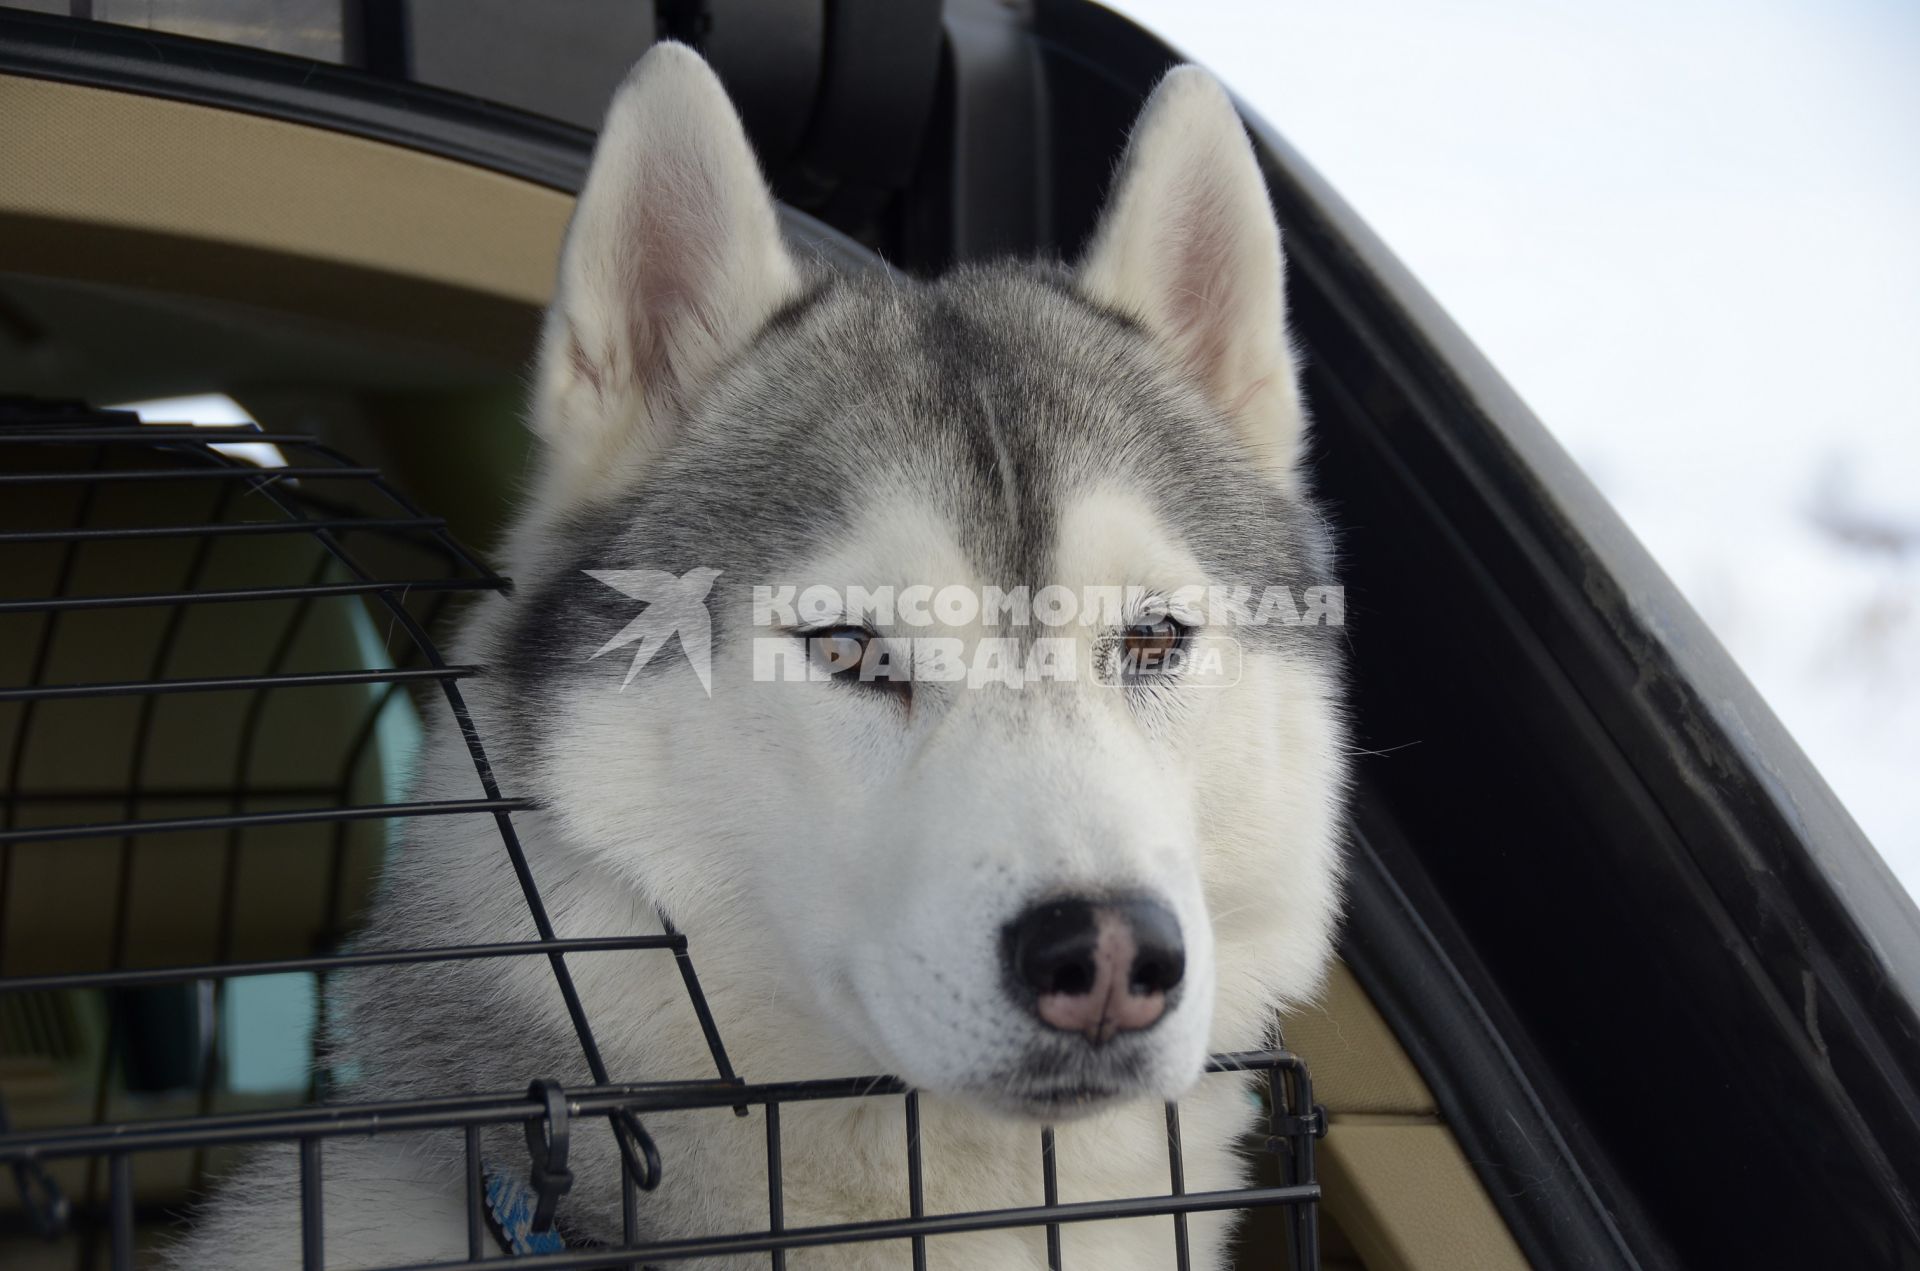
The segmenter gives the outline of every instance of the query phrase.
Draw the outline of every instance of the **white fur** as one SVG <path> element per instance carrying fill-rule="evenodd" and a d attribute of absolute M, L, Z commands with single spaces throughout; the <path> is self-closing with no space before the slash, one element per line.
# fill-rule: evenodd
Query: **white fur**
<path fill-rule="evenodd" d="M 1125 887 L 1160 896 L 1178 915 L 1189 949 L 1185 996 L 1157 1029 L 1136 1096 L 1059 1125 L 1062 1199 L 1165 1195 L 1169 1176 L 1161 1098 L 1181 1097 L 1189 1190 L 1237 1187 L 1246 1171 L 1231 1145 L 1252 1119 L 1244 1080 L 1196 1077 L 1207 1052 L 1262 1047 L 1276 1008 L 1316 992 L 1330 949 L 1339 891 L 1335 828 L 1342 778 L 1335 684 L 1311 666 L 1277 655 L 1250 656 L 1238 686 L 1197 694 L 1143 725 L 1114 690 L 1084 680 L 1009 693 L 957 691 L 898 717 L 849 692 L 753 682 L 745 639 L 715 648 L 710 699 L 692 673 L 644 676 L 623 693 L 576 681 L 552 707 L 566 725 L 539 754 L 499 757 L 506 778 L 538 792 L 548 811 L 514 817 L 562 937 L 656 930 L 663 910 L 685 931 L 735 1066 L 753 1081 L 895 1071 L 923 1089 L 927 1204 L 932 1213 L 1039 1203 L 1039 1135 L 991 1076 L 1027 1022 L 1001 993 L 996 934 L 1023 900 L 1050 889 Z M 712 74 L 687 50 L 665 45 L 646 57 L 615 100 L 568 244 L 540 367 L 536 420 L 547 470 L 508 552 L 524 578 L 560 568 L 543 527 L 625 482 L 672 445 L 679 402 L 799 285 L 738 124 Z M 1132 144 L 1113 208 L 1081 275 L 1091 293 L 1146 320 L 1289 480 L 1300 426 L 1281 309 L 1278 237 L 1238 122 L 1217 85 L 1182 69 L 1155 93 Z M 457 1134 L 330 1142 L 325 1155 L 329 1267 L 465 1256 Z M 898 1098 L 787 1105 L 784 1216 L 789 1227 L 904 1214 L 905 1128 Z M 439 944 L 529 938 L 532 928 L 489 826 L 421 824 L 391 865 L 379 932 L 427 931 Z M 650 1236 L 668 1238 L 765 1227 L 764 1122 L 719 1111 L 647 1117 L 669 1167 L 665 1186 L 644 1202 Z M 616 1080 L 708 1077 L 712 1066 L 680 981 L 657 952 L 570 959 Z M 1213 581 L 1135 491 L 1090 491 L 1062 511 L 1055 554 L 1063 585 L 1177 587 Z M 954 527 L 907 491 L 879 491 L 814 573 L 873 586 L 982 582 Z M 226 1184 L 174 1264 L 201 1269 L 292 1265 L 298 1227 L 291 1150 L 273 1152 Z M 491 1027 L 551 1041 L 553 1077 L 585 1080 L 545 964 L 520 958 L 485 969 Z M 1072 1225 L 1062 1234 L 1068 1266 L 1125 1271 L 1173 1266 L 1171 1220 Z M 482 1035 L 430 1073 L 348 1036 L 372 1090 L 517 1085 L 486 1067 L 497 1040 Z M 931 1265 L 950 1271 L 1032 1271 L 1045 1265 L 1044 1233 L 1031 1229 L 932 1240 Z M 436 1016 L 435 979 L 467 971 L 435 967 L 345 986 L 349 1021 L 401 1005 L 421 1027 L 481 1024 Z M 581 1127 L 573 1211 L 611 1214 L 618 1168 L 604 1128 Z M 460 737 L 449 728 L 432 736 L 421 798 L 477 794 Z M 907 1267 L 904 1242 L 791 1253 L 794 1269 Z M 476 612 L 455 657 L 484 663 L 497 656 L 513 602 L 492 599 Z M 1193 1266 L 1219 1267 L 1228 1219 L 1192 1218 Z M 483 738 L 508 735 L 506 704 L 479 681 L 471 702 Z M 980 626 L 915 632 L 978 641 Z M 758 1256 L 689 1266 L 764 1267 Z"/>

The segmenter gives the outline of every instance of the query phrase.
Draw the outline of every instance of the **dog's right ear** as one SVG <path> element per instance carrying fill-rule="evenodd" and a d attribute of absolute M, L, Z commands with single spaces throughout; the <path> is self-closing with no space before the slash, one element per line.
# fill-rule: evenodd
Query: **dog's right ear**
<path fill-rule="evenodd" d="M 1185 66 L 1172 70 L 1152 92 L 1133 131 L 1109 201 L 1077 276 L 1083 295 L 1138 320 L 1236 424 L 1267 472 L 1284 483 L 1293 480 L 1305 421 L 1286 327 L 1282 244 L 1264 180 L 1242 123 L 1227 93 L 1199 67 Z"/>
<path fill-rule="evenodd" d="M 546 493 L 553 502 L 576 502 L 606 492 L 611 482 L 661 452 L 702 383 L 800 288 L 799 272 L 782 243 L 773 204 L 737 114 L 718 79 L 699 56 L 684 45 L 664 41 L 648 51 L 614 95 L 562 252 L 555 298 L 546 318 L 533 405 L 534 427 L 547 443 Z"/>

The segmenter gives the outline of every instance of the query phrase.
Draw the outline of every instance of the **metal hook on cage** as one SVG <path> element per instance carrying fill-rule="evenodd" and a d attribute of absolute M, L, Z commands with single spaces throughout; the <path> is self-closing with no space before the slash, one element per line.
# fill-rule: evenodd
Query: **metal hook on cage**
<path fill-rule="evenodd" d="M 662 1162 L 656 1145 L 634 1111 L 622 1108 L 613 1113 L 610 1119 L 616 1140 L 636 1186 L 643 1191 L 651 1191 L 658 1187 L 663 1175 Z"/>
<path fill-rule="evenodd" d="M 51 1240 L 63 1235 L 67 1230 L 71 1207 L 69 1200 L 43 1166 L 32 1162 L 16 1162 L 13 1167 L 17 1190 L 27 1215 L 29 1225 L 36 1235 Z"/>
<path fill-rule="evenodd" d="M 529 1183 L 536 1196 L 536 1206 L 530 1225 L 532 1231 L 543 1234 L 551 1229 L 560 1198 L 572 1189 L 573 1176 L 567 1165 L 570 1136 L 570 1115 L 564 1091 L 559 1083 L 551 1080 L 535 1080 L 529 1087 L 528 1098 L 545 1102 L 545 1117 L 530 1118 L 526 1123 L 526 1140 L 530 1158 Z"/>
<path fill-rule="evenodd" d="M 39 1236 L 52 1240 L 66 1232 L 71 1214 L 70 1201 L 43 1165 L 33 1160 L 15 1161 L 12 1167 L 16 1188 L 31 1228 Z M 12 1125 L 4 1101 L 0 1099 L 0 1134 L 12 1132 Z"/>

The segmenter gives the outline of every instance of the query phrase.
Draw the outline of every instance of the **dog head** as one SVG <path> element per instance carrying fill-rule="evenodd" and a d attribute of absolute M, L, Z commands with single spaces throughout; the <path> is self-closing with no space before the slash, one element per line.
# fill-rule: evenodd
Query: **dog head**
<path fill-rule="evenodd" d="M 934 282 L 833 274 L 792 254 L 737 118 L 712 72 L 684 47 L 650 51 L 615 99 L 567 241 L 540 359 L 534 411 L 545 463 L 512 563 L 522 586 L 500 655 L 539 791 L 571 842 L 630 881 L 693 936 L 709 989 L 745 1029 L 778 1017 L 780 1049 L 815 1072 L 888 1069 L 923 1087 L 1014 1114 L 1053 1117 L 1122 1096 L 1175 1096 L 1200 1073 L 1208 1049 L 1259 1044 L 1274 1005 L 1312 992 L 1326 963 L 1337 902 L 1338 634 L 1326 628 L 1329 550 L 1297 471 L 1304 423 L 1285 328 L 1279 235 L 1252 152 L 1224 92 L 1194 68 L 1171 73 L 1146 106 L 1092 245 L 1079 265 L 971 268 Z"/>

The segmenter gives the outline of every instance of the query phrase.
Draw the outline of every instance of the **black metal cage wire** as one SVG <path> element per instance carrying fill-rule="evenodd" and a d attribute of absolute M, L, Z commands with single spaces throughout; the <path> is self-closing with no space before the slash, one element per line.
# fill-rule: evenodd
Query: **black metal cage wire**
<path fill-rule="evenodd" d="M 446 663 L 428 632 L 450 596 L 511 587 L 375 470 L 308 436 L 249 429 L 143 425 L 134 415 L 63 404 L 0 401 L 0 552 L 48 552 L 45 595 L 0 588 L 0 619 L 26 624 L 28 682 L 0 687 L 0 707 L 12 707 L 11 747 L 0 810 L 0 921 L 4 923 L 25 844 L 113 842 L 112 937 L 104 965 L 20 975 L 0 964 L 0 1006 L 16 995 L 188 985 L 218 995 L 237 977 L 474 959 L 545 957 L 594 1084 L 563 1089 L 531 1072 L 529 1089 L 383 1102 L 328 1102 L 316 1083 L 300 1105 L 216 1112 L 218 1033 L 198 1052 L 198 1096 L 191 1116 L 112 1119 L 107 1114 L 117 1015 L 96 1064 L 89 1121 L 24 1129 L 10 1125 L 0 1100 L 0 1161 L 10 1168 L 27 1224 L 49 1235 L 79 1227 L 82 1268 L 106 1252 L 117 1271 L 135 1266 L 135 1158 L 189 1149 L 196 1183 L 212 1149 L 266 1142 L 298 1144 L 303 1266 L 322 1267 L 325 1141 L 336 1136 L 428 1131 L 465 1135 L 469 1263 L 494 1255 L 484 1220 L 480 1144 L 485 1125 L 524 1122 L 534 1155 L 562 1148 L 571 1118 L 606 1118 L 619 1142 L 625 1175 L 623 1247 L 523 1257 L 528 1266 L 560 1268 L 667 1263 L 692 1257 L 763 1252 L 778 1269 L 788 1249 L 881 1240 L 909 1241 L 913 1266 L 924 1267 L 930 1237 L 992 1228 L 1045 1227 L 1050 1266 L 1061 1267 L 1061 1224 L 1144 1216 L 1172 1217 L 1174 1264 L 1188 1267 L 1187 1213 L 1279 1206 L 1282 1236 L 1270 1264 L 1309 1268 L 1319 1261 L 1314 1140 L 1325 1128 L 1304 1063 L 1285 1050 L 1212 1056 L 1207 1070 L 1267 1073 L 1264 1147 L 1273 1184 L 1192 1194 L 1184 1187 L 1178 1106 L 1167 1105 L 1169 1187 L 1165 1194 L 1059 1203 L 1050 1128 L 1037 1134 L 1044 1193 L 1028 1208 L 958 1213 L 925 1212 L 917 1094 L 893 1078 L 868 1076 L 757 1084 L 735 1072 L 701 990 L 688 933 L 557 938 L 512 819 L 530 803 L 499 789 L 459 685 L 486 668 Z M 356 825 L 425 816 L 490 818 L 537 928 L 538 940 L 360 953 L 328 952 L 345 928 L 347 830 Z M 783 1223 L 780 1108 L 794 1101 L 902 1098 L 908 1134 L 901 1146 L 901 1217 L 831 1226 L 789 1227 Z M 768 1189 L 765 1231 L 646 1243 L 642 1199 L 673 1163 L 661 1161 L 641 1119 L 653 1111 L 707 1109 L 743 1116 L 764 1108 Z M 671 956 L 708 1042 L 714 1078 L 651 1082 L 608 1071 L 568 967 L 568 954 L 645 949 Z M 21 775 L 40 712 L 66 702 L 135 699 L 133 763 L 119 819 L 27 825 Z M 215 958 L 190 965 L 127 966 L 136 852 L 195 831 L 221 835 Z M 143 767 L 157 700 L 182 693 L 240 698 L 238 768 L 223 811 L 188 816 L 144 817 Z M 327 920 L 306 957 L 239 958 L 235 931 L 241 857 L 267 835 L 325 826 Z M 463 734 L 483 798 L 433 801 L 357 800 L 355 779 L 385 708 L 410 687 L 453 717 Z M 290 796 L 297 806 L 261 808 L 247 782 L 263 710 L 277 696 L 345 685 L 368 693 L 337 780 Z M 160 611 L 144 677 L 102 682 L 48 682 L 63 623 L 82 611 Z M 170 675 L 195 612 L 214 606 L 278 604 L 284 609 L 259 674 Z M 302 627 L 326 604 L 360 605 L 402 645 L 379 666 L 289 670 Z M 185 551 L 185 584 L 174 590 L 93 592 L 83 583 L 85 557 L 162 539 Z M 315 549 L 307 574 L 212 588 L 210 562 L 222 545 L 270 537 Z M 185 523 L 111 523 L 100 502 L 134 486 L 201 489 L 208 515 Z M 240 438 L 281 447 L 286 466 L 262 467 L 226 452 Z M 87 1162 L 81 1194 L 70 1204 L 48 1167 L 77 1159 Z M 65 501 L 36 502 L 23 496 L 63 488 Z"/>

